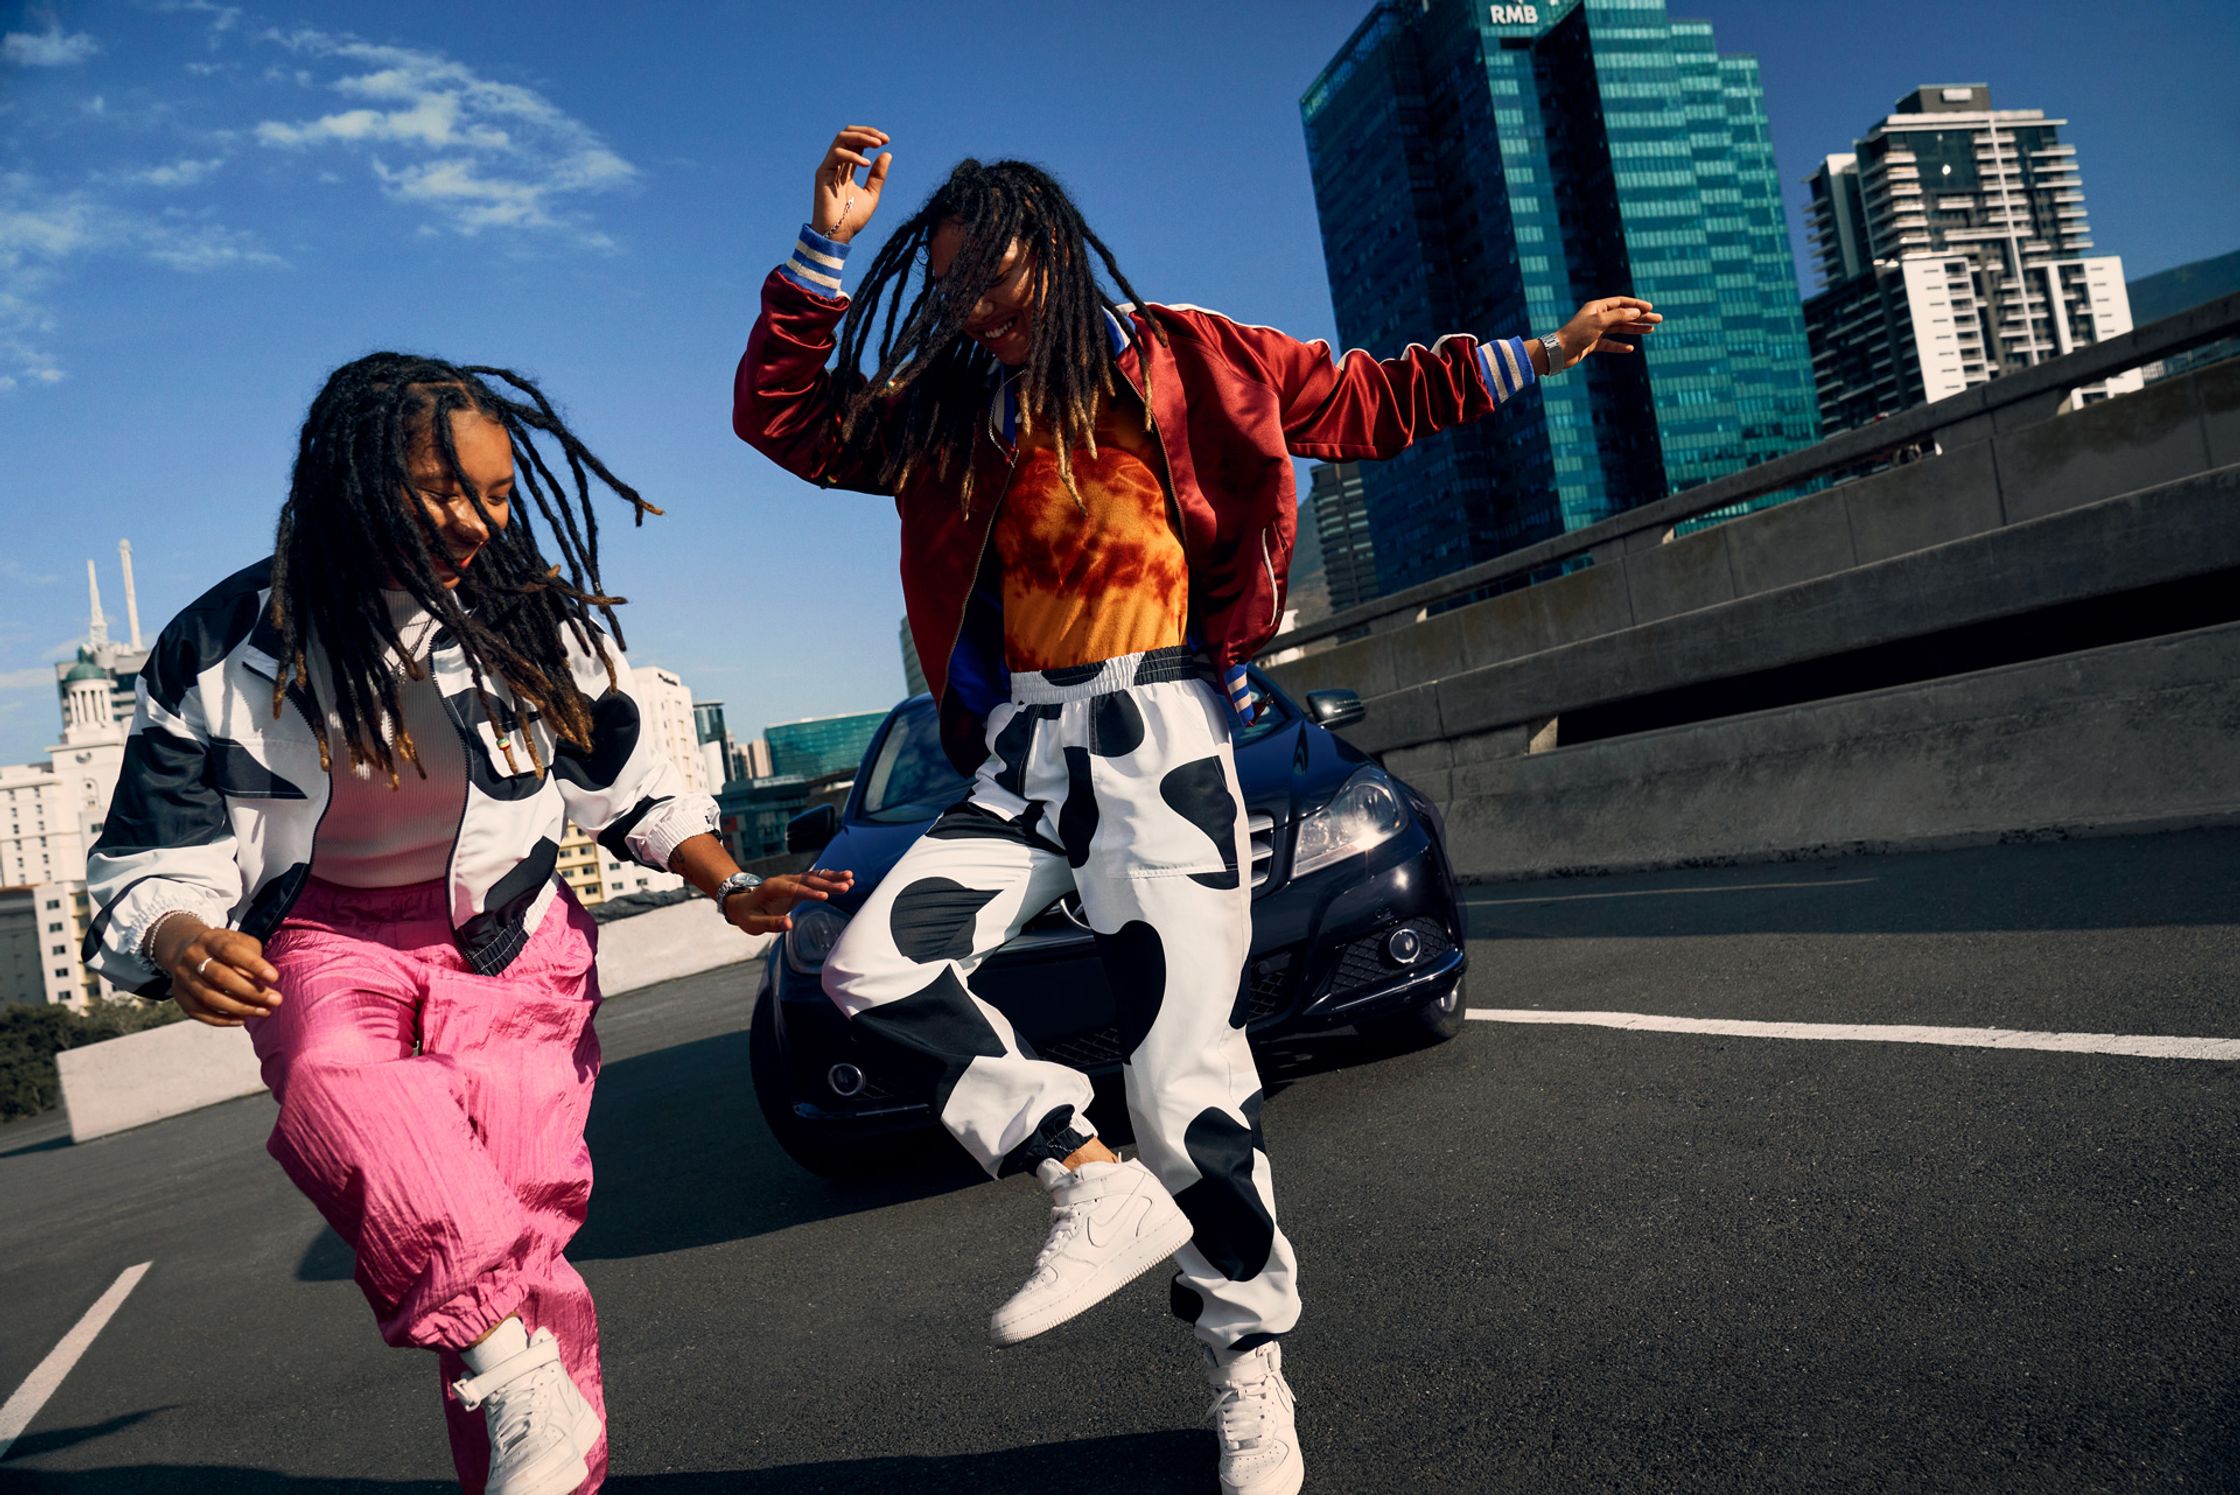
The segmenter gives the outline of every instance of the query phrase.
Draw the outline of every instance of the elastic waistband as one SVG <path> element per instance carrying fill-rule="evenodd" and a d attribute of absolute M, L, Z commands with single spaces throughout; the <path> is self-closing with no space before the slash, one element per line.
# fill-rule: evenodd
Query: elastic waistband
<path fill-rule="evenodd" d="M 1114 693 L 1134 687 L 1192 679 L 1212 680 L 1212 669 L 1187 646 L 1175 646 L 1121 656 L 1094 664 L 1013 673 L 1011 680 L 1012 699 L 1020 705 L 1052 705 Z"/>
<path fill-rule="evenodd" d="M 448 888 L 444 878 L 389 888 L 354 888 L 310 876 L 290 915 L 294 917 L 339 917 L 349 920 L 382 923 L 429 919 L 449 919 Z"/>

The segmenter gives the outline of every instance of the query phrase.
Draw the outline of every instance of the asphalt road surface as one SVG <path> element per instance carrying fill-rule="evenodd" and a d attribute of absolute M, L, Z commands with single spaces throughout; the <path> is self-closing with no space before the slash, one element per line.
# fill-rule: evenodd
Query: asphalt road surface
<path fill-rule="evenodd" d="M 1274 1055 L 1267 1118 L 1285 1222 L 1300 1250 L 1308 1315 L 1287 1346 L 1314 1490 L 1353 1492 L 1620 1489 L 2214 1490 L 2240 1487 L 2240 1063 L 1912 1045 L 1477 1023 L 1443 1049 L 1367 1063 L 1342 1036 Z M 1072 1325 L 1009 1352 L 985 1345 L 986 1313 L 1020 1281 L 1044 1228 L 1039 1191 L 934 1169 L 852 1188 L 801 1174 L 769 1142 L 748 1093 L 745 1028 L 750 966 L 619 998 L 600 1017 L 608 1058 L 591 1126 L 600 1183 L 574 1252 L 602 1307 L 616 1492 L 1212 1491 L 1206 1395 L 1157 1273 Z M 261 1494 L 449 1489 L 432 1357 L 380 1345 L 341 1247 L 263 1153 L 271 1102 L 259 1096 L 75 1148 L 46 1120 L 0 1129 L 0 1396 L 12 1392 L 126 1267 L 153 1265 L 0 1464 L 0 1491 Z M 1471 1005 L 1827 1023 L 1911 1024 L 2240 1038 L 2240 833 L 2205 833 L 1485 887 L 1473 891 Z"/>

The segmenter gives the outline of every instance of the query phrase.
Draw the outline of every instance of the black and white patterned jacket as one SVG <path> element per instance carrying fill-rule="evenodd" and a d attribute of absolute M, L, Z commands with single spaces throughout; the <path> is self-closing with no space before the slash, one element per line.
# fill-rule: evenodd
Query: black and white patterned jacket
<path fill-rule="evenodd" d="M 138 706 L 115 795 L 87 864 L 92 917 L 84 958 L 105 980 L 145 997 L 165 998 L 171 983 L 143 954 L 143 940 L 158 918 L 181 909 L 264 940 L 281 923 L 309 877 L 314 841 L 331 792 L 311 723 L 324 707 L 299 685 L 276 718 L 272 706 L 281 638 L 269 619 L 270 559 L 239 571 L 192 603 L 164 629 L 137 681 Z M 571 819 L 616 854 L 664 871 L 678 843 L 717 825 L 713 799 L 688 790 L 676 766 L 642 725 L 628 667 L 613 649 L 620 688 L 609 685 L 603 664 L 568 641 L 575 682 L 593 704 L 593 739 L 587 751 L 560 743 L 534 710 L 523 716 L 501 682 L 489 682 L 501 720 L 490 723 L 474 694 L 463 650 L 441 631 L 433 639 L 432 670 L 466 750 L 468 785 L 447 877 L 454 936 L 475 970 L 496 975 L 520 952 L 554 898 L 558 843 Z M 544 774 L 511 734 L 534 733 Z"/>

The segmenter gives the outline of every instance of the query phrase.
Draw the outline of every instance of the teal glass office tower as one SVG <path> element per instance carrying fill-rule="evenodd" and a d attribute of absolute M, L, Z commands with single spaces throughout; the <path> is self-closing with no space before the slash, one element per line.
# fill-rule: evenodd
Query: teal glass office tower
<path fill-rule="evenodd" d="M 1508 403 L 1494 418 L 1423 443 L 1391 462 L 1363 464 L 1382 591 L 1411 586 L 1811 443 L 1819 437 L 1814 383 L 1755 58 L 1718 55 L 1709 23 L 1670 19 L 1663 0 L 1576 0 L 1494 5 L 1465 0 L 1383 0 L 1306 92 L 1301 104 L 1340 339 L 1382 355 L 1453 330 L 1500 337 L 1552 331 L 1592 297 L 1626 293 L 1650 300 L 1668 320 L 1634 358 L 1600 356 Z"/>

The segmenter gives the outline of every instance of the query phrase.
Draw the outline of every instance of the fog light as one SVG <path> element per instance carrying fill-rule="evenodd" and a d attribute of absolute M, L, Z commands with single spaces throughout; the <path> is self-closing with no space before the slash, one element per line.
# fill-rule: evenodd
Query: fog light
<path fill-rule="evenodd" d="M 1392 933 L 1385 944 L 1388 958 L 1396 964 L 1403 966 L 1411 965 L 1419 959 L 1423 951 L 1423 943 L 1418 931 L 1403 926 Z"/>
<path fill-rule="evenodd" d="M 857 1066 L 849 1063 L 837 1063 L 828 1070 L 828 1085 L 835 1095 L 845 1100 L 861 1094 L 865 1087 L 865 1076 Z"/>

